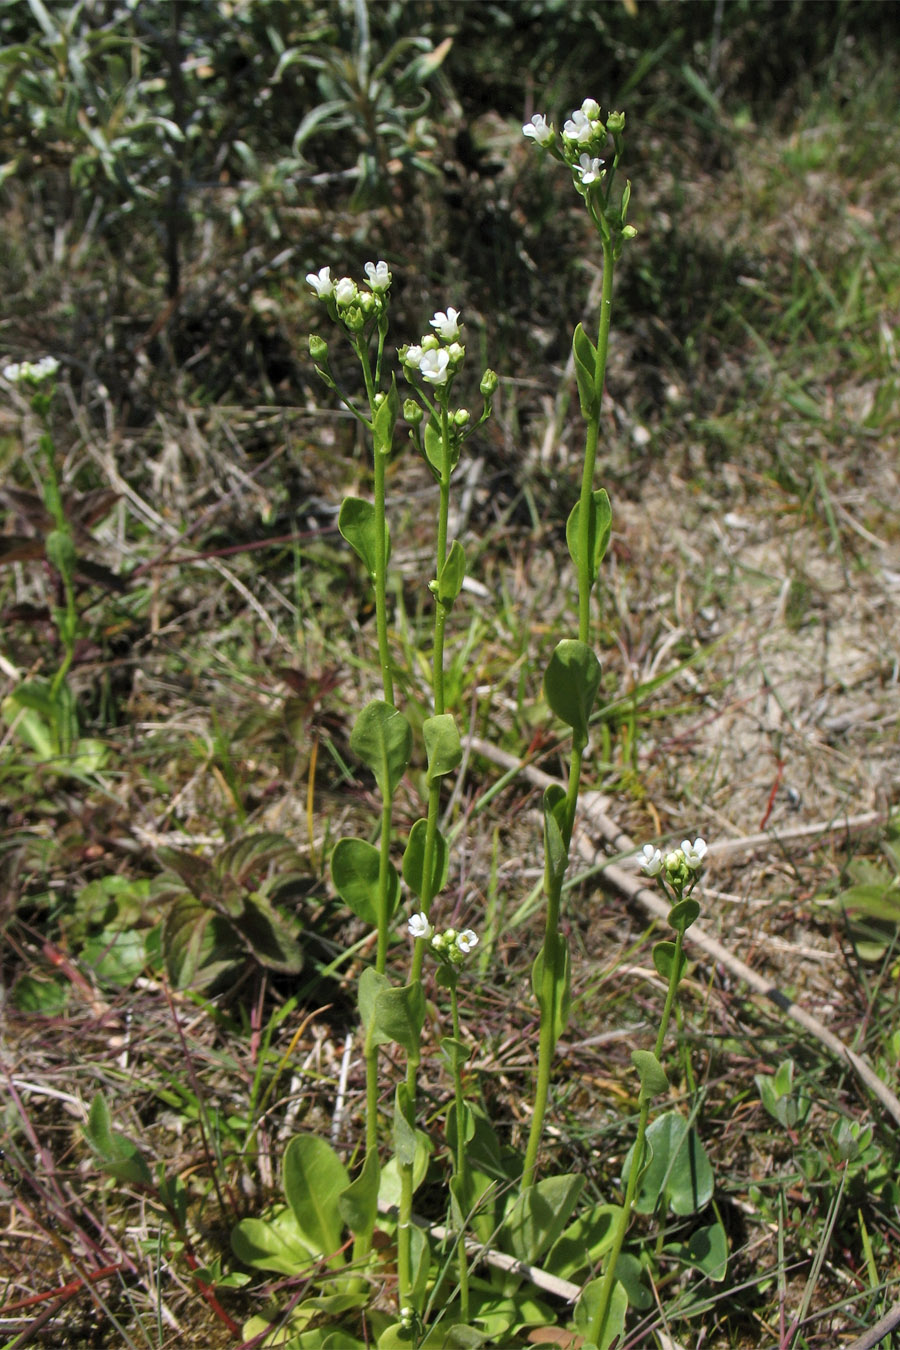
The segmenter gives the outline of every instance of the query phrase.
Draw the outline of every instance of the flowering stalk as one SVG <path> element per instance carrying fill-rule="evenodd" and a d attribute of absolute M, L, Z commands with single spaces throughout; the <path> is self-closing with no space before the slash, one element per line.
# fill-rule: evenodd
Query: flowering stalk
<path fill-rule="evenodd" d="M 444 652 L 446 621 L 465 579 L 465 555 L 459 540 L 449 541 L 450 486 L 463 441 L 474 428 L 467 409 L 451 409 L 451 386 L 465 359 L 465 348 L 460 342 L 460 314 L 455 308 L 437 312 L 430 321 L 432 332 L 423 336 L 419 343 L 401 347 L 399 358 L 416 397 L 406 400 L 403 410 L 413 443 L 428 463 L 439 489 L 434 579 L 428 584 L 435 600 L 431 663 L 433 714 L 425 723 L 428 795 L 420 846 L 411 836 L 407 852 L 416 862 L 403 870 L 418 896 L 423 910 L 408 929 L 415 938 L 409 983 L 420 986 L 433 900 L 443 881 L 441 876 L 449 847 L 438 829 L 442 778 L 457 767 L 462 755 L 459 732 L 445 705 Z M 400 1162 L 401 1195 L 398 1226 L 398 1274 L 401 1306 L 411 1299 L 411 1254 L 412 1162 Z M 478 427 L 490 416 L 492 396 L 497 386 L 497 375 L 487 370 L 481 381 L 483 408 Z M 405 1099 L 411 1111 L 415 1104 L 419 1055 L 408 1056 Z M 460 1284 L 469 1302 L 464 1246 L 461 1250 Z M 465 935 L 460 935 L 461 946 L 452 950 L 466 954 Z"/>
<path fill-rule="evenodd" d="M 387 574 L 389 551 L 389 534 L 386 516 L 385 467 L 392 445 L 397 399 L 395 385 L 388 394 L 379 389 L 388 324 L 389 293 L 392 277 L 386 261 L 365 263 L 368 289 L 361 288 L 349 277 L 333 280 L 329 266 L 305 278 L 349 340 L 360 364 L 365 385 L 368 415 L 360 411 L 350 397 L 340 390 L 329 369 L 327 342 L 317 335 L 310 336 L 309 345 L 318 373 L 373 438 L 373 501 L 371 506 L 351 498 L 342 505 L 341 531 L 363 559 L 373 583 L 379 660 L 385 705 L 395 705 L 387 620 Z M 391 912 L 391 875 L 392 793 L 382 792 L 377 891 L 375 902 L 377 939 L 375 969 L 381 975 L 385 969 Z M 366 1071 L 366 1154 L 377 1149 L 378 1091 L 377 1048 L 374 1024 L 369 1023 L 364 1048 Z M 375 335 L 375 359 L 373 367 L 370 348 Z"/>
<path fill-rule="evenodd" d="M 636 231 L 625 223 L 631 188 L 627 183 L 618 203 L 612 199 L 612 187 L 622 148 L 623 114 L 611 113 L 604 125 L 597 102 L 587 98 L 565 123 L 561 137 L 540 113 L 523 127 L 523 134 L 571 169 L 573 181 L 600 236 L 603 259 L 601 307 L 596 345 L 577 325 L 573 345 L 581 409 L 587 425 L 579 500 L 567 527 L 570 552 L 576 567 L 578 590 L 578 645 L 569 643 L 553 674 L 549 667 L 544 686 L 552 707 L 572 726 L 573 735 L 568 786 L 563 800 L 545 800 L 545 893 L 547 901 L 542 951 L 535 972 L 535 990 L 542 1015 L 533 1113 L 524 1162 L 523 1183 L 527 1186 L 534 1181 L 550 1086 L 552 1060 L 564 1018 L 567 1001 L 568 953 L 560 928 L 561 899 L 579 792 L 582 760 L 588 744 L 588 715 L 599 684 L 599 665 L 590 648 L 592 591 L 609 535 L 610 517 L 607 495 L 594 489 L 601 406 L 607 360 L 612 306 L 614 266 L 625 240 L 633 237 Z M 607 153 L 611 137 L 614 155 L 609 166 L 599 152 Z M 559 667 L 565 664 L 574 674 L 561 675 Z"/>
<path fill-rule="evenodd" d="M 478 943 L 477 933 L 470 929 L 460 931 L 451 928 L 436 934 L 423 912 L 411 916 L 407 930 L 416 940 L 416 950 L 424 953 L 427 947 L 441 962 L 437 977 L 438 983 L 450 992 L 452 1037 L 443 1039 L 442 1050 L 449 1065 L 454 1085 L 454 1172 L 451 1181 L 451 1210 L 457 1230 L 457 1260 L 460 1297 L 460 1318 L 463 1326 L 469 1323 L 469 1287 L 465 1232 L 465 1213 L 469 1192 L 468 1156 L 466 1148 L 470 1115 L 465 1100 L 462 1072 L 467 1056 L 467 1050 L 461 1038 L 458 997 L 458 985 L 460 968 Z M 404 1287 L 401 1280 L 401 1302 Z"/>
<path fill-rule="evenodd" d="M 660 942 L 654 947 L 653 958 L 658 972 L 668 977 L 667 992 L 653 1056 L 653 1069 L 661 1067 L 660 1062 L 685 962 L 682 949 L 685 932 L 699 914 L 699 903 L 688 898 L 696 883 L 708 847 L 701 837 L 692 842 L 684 840 L 679 848 L 664 855 L 650 844 L 644 845 L 636 860 L 646 876 L 654 877 L 671 905 L 668 921 L 676 934 L 675 942 Z M 625 1239 L 638 1186 L 645 1167 L 646 1136 L 652 1101 L 660 1082 L 648 1068 L 645 1061 L 636 1061 L 641 1077 L 637 1133 L 622 1204 L 618 1211 L 612 1244 L 606 1260 L 600 1291 L 587 1342 L 603 1346 L 609 1342 L 606 1336 L 615 1281 L 616 1264 Z"/>
<path fill-rule="evenodd" d="M 56 711 L 56 733 L 60 751 L 64 754 L 70 752 L 74 729 L 71 696 L 67 697 L 66 678 L 73 661 L 79 625 L 75 592 L 76 552 L 72 527 L 65 514 L 56 462 L 55 447 L 49 427 L 49 413 L 55 390 L 53 382 L 60 363 L 49 355 L 36 362 L 13 363 L 4 367 L 2 373 L 7 381 L 31 392 L 31 409 L 40 418 L 44 428 L 39 438 L 39 447 L 44 459 L 44 504 L 53 522 L 53 528 L 45 539 L 45 556 L 59 576 L 63 603 L 53 607 L 53 615 L 63 652 L 61 662 L 50 683 L 50 700 Z"/>

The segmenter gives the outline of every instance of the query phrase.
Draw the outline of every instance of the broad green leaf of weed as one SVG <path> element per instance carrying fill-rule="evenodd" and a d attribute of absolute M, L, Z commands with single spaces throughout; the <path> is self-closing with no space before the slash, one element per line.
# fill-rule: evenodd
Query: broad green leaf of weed
<path fill-rule="evenodd" d="M 332 854 L 331 871 L 335 888 L 343 901 L 356 916 L 373 929 L 378 926 L 378 902 L 380 886 L 379 879 L 381 862 L 379 849 L 366 841 L 350 837 L 344 837 L 338 841 Z M 396 868 L 388 861 L 387 870 L 388 920 L 395 913 L 400 898 L 400 883 Z"/>
<path fill-rule="evenodd" d="M 283 1163 L 283 1182 L 286 1197 L 304 1240 L 309 1242 L 317 1253 L 340 1264 L 342 1224 L 338 1203 L 339 1196 L 348 1188 L 349 1180 L 345 1167 L 327 1141 L 317 1135 L 306 1134 L 293 1137 L 286 1150 Z"/>
<path fill-rule="evenodd" d="M 415 822 L 410 832 L 402 862 L 403 878 L 410 890 L 418 897 L 423 897 L 427 892 L 430 899 L 439 893 L 446 883 L 449 870 L 449 844 L 439 829 L 435 829 L 433 859 L 429 886 L 425 887 L 425 864 L 427 820 L 423 818 Z"/>
<path fill-rule="evenodd" d="M 373 774 L 384 799 L 391 798 L 407 768 L 412 750 L 412 729 L 404 715 L 385 701 L 375 700 L 365 706 L 356 720 L 350 736 L 351 749 Z"/>
<path fill-rule="evenodd" d="M 601 675 L 600 664 L 595 654 L 587 644 L 574 639 L 563 639 L 554 650 L 546 670 L 543 684 L 545 696 L 553 712 L 572 729 L 576 743 L 585 744 L 588 738 L 588 722 L 599 687 Z"/>

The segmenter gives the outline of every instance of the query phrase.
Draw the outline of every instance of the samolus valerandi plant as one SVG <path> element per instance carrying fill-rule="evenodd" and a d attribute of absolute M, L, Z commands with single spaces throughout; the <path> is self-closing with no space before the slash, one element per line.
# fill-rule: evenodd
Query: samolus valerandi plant
<path fill-rule="evenodd" d="M 28 395 L 32 411 L 41 424 L 38 443 L 41 459 L 40 475 L 43 486 L 43 503 L 50 524 L 44 540 L 44 555 L 53 572 L 57 593 L 50 610 L 60 646 L 59 665 L 49 680 L 30 680 L 22 683 L 4 702 L 4 715 L 8 721 L 15 721 L 21 733 L 44 758 L 71 756 L 78 737 L 78 721 L 74 695 L 67 678 L 74 659 L 79 627 L 75 582 L 77 556 L 73 529 L 65 510 L 50 423 L 50 415 L 59 363 L 54 357 L 46 356 L 35 362 L 25 361 L 6 365 L 2 371 L 3 378 Z"/>
<path fill-rule="evenodd" d="M 616 188 L 625 116 L 612 112 L 604 123 L 597 102 L 588 98 L 557 133 L 540 114 L 523 128 L 525 135 L 567 166 L 599 236 L 603 257 L 602 295 L 596 342 L 577 324 L 572 344 L 586 440 L 579 496 L 565 531 L 577 578 L 577 632 L 557 642 L 542 680 L 547 703 L 573 734 L 567 784 L 548 787 L 543 800 L 546 913 L 542 946 L 532 970 L 541 1028 L 530 1129 L 523 1158 L 502 1150 L 490 1121 L 466 1094 L 469 1053 L 460 1010 L 460 985 L 478 938 L 475 928 L 438 927 L 439 898 L 450 874 L 450 840 L 440 828 L 442 783 L 462 762 L 461 733 L 445 695 L 444 649 L 447 621 L 465 583 L 466 557 L 462 541 L 450 538 L 450 486 L 466 439 L 488 418 L 499 379 L 489 368 L 480 379 L 481 410 L 476 418 L 453 395 L 466 358 L 460 311 L 450 306 L 435 313 L 420 341 L 388 347 L 391 271 L 386 261 L 368 262 L 361 281 L 321 268 L 306 279 L 358 360 L 364 393 L 360 398 L 338 382 L 322 335 L 310 337 L 310 352 L 320 376 L 356 418 L 372 446 L 371 499 L 349 496 L 339 509 L 339 531 L 360 560 L 372 585 L 381 694 L 362 709 L 350 734 L 351 749 L 374 777 L 381 809 L 376 843 L 350 836 L 338 840 L 331 857 L 333 886 L 352 912 L 375 933 L 375 961 L 360 974 L 357 991 L 366 1075 L 365 1148 L 354 1180 L 328 1143 L 314 1134 L 295 1137 L 286 1150 L 283 1170 L 287 1206 L 270 1218 L 240 1223 L 233 1239 L 238 1255 L 263 1269 L 286 1272 L 318 1259 L 327 1271 L 331 1294 L 297 1306 L 289 1324 L 298 1337 L 326 1304 L 335 1314 L 361 1308 L 379 1347 L 505 1344 L 523 1324 L 556 1321 L 555 1312 L 523 1289 L 518 1275 L 482 1276 L 469 1270 L 467 1233 L 527 1264 L 546 1257 L 557 1275 L 588 1274 L 604 1261 L 603 1276 L 588 1283 L 574 1317 L 585 1344 L 607 1349 L 620 1333 L 634 1281 L 623 1248 L 632 1215 L 665 1200 L 681 1215 L 701 1207 L 690 1181 L 703 1151 L 695 1132 L 673 1111 L 650 1122 L 651 1101 L 668 1085 L 660 1057 L 684 968 L 683 935 L 699 909 L 691 896 L 706 847 L 699 839 L 665 856 L 645 849 L 641 864 L 668 895 L 675 943 L 658 943 L 653 956 L 669 987 L 655 1050 L 634 1052 L 641 1085 L 637 1137 L 622 1179 L 624 1202 L 596 1205 L 572 1222 L 584 1182 L 583 1176 L 537 1176 L 555 1049 L 567 1021 L 570 995 L 570 953 L 561 926 L 562 894 L 601 667 L 592 646 L 592 595 L 612 530 L 608 494 L 594 486 L 616 260 L 635 231 L 626 221 L 631 185 Z M 396 670 L 388 606 L 391 545 L 385 473 L 401 413 L 398 375 L 410 389 L 401 407 L 411 441 L 438 485 L 433 576 L 428 582 L 433 608 L 430 660 L 430 708 L 417 750 L 411 723 L 395 702 Z M 432 1254 L 428 1233 L 413 1215 L 413 1197 L 426 1173 L 433 1144 L 421 1126 L 418 1081 L 426 1007 L 423 963 L 436 959 L 435 983 L 448 994 L 451 1033 L 440 1045 L 454 1087 L 445 1125 L 450 1160 L 448 1240 Z M 377 1258 L 372 1238 L 378 1213 L 396 1241 L 396 1312 L 372 1306 L 362 1275 Z M 397 868 L 393 801 L 415 753 L 424 766 L 425 810 L 408 832 Z M 393 1093 L 392 1156 L 382 1165 L 380 1046 L 399 1046 L 406 1068 Z M 405 927 L 413 947 L 407 981 L 393 984 L 386 967 L 404 887 L 411 900 Z M 344 1225 L 354 1234 L 351 1265 L 341 1241 Z M 679 1258 L 709 1271 L 693 1252 Z"/>

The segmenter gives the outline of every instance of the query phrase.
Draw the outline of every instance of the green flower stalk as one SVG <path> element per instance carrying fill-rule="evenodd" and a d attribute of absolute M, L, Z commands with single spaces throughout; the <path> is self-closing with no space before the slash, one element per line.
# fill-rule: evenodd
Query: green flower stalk
<path fill-rule="evenodd" d="M 634 1058 L 641 1077 L 637 1133 L 623 1201 L 619 1210 L 612 1244 L 606 1259 L 598 1300 L 587 1339 L 589 1344 L 608 1346 L 611 1330 L 609 1324 L 617 1261 L 625 1239 L 639 1183 L 645 1167 L 646 1137 L 653 1097 L 665 1083 L 665 1076 L 660 1063 L 680 981 L 684 972 L 683 940 L 687 929 L 699 915 L 700 905 L 689 897 L 696 883 L 708 849 L 705 841 L 698 837 L 692 842 L 686 839 L 679 848 L 664 855 L 651 844 L 645 844 L 635 859 L 646 876 L 655 878 L 671 906 L 667 921 L 676 933 L 675 942 L 665 941 L 656 944 L 653 951 L 654 966 L 669 982 L 653 1056 L 637 1052 Z"/>
<path fill-rule="evenodd" d="M 587 425 L 579 500 L 568 521 L 567 539 L 578 579 L 578 639 L 560 642 L 545 675 L 544 688 L 552 710 L 572 728 L 573 740 L 567 791 L 545 793 L 545 893 L 547 902 L 543 946 L 532 976 L 541 1019 L 534 1108 L 523 1168 L 523 1185 L 533 1184 L 549 1095 L 553 1054 L 568 1014 L 569 963 L 567 943 L 560 931 L 561 899 L 577 805 L 583 756 L 588 746 L 588 720 L 599 685 L 599 664 L 591 646 L 591 595 L 609 538 L 611 518 L 607 494 L 594 486 L 612 309 L 614 268 L 624 243 L 636 233 L 626 222 L 631 187 L 628 182 L 617 200 L 612 192 L 622 148 L 624 114 L 611 113 L 604 124 L 597 101 L 587 98 L 565 123 L 561 136 L 541 113 L 523 126 L 523 134 L 568 167 L 599 236 L 603 255 L 601 307 L 596 344 L 578 324 L 572 343 L 581 409 Z M 613 156 L 608 163 L 610 139 Z"/>
<path fill-rule="evenodd" d="M 53 615 L 62 648 L 62 659 L 50 683 L 49 692 L 50 703 L 55 709 L 56 733 L 60 751 L 67 755 L 72 749 L 72 740 L 77 731 L 74 723 L 72 697 L 66 685 L 66 678 L 73 662 L 79 626 L 75 589 L 76 553 L 73 531 L 65 513 L 57 468 L 55 447 L 49 427 L 49 413 L 55 391 L 54 378 L 59 368 L 59 361 L 49 356 L 34 362 L 13 363 L 3 367 L 2 374 L 7 381 L 31 392 L 31 408 L 45 426 L 38 441 L 44 462 L 44 504 L 54 526 L 45 539 L 46 558 L 58 575 L 62 591 L 62 604 L 53 607 Z"/>

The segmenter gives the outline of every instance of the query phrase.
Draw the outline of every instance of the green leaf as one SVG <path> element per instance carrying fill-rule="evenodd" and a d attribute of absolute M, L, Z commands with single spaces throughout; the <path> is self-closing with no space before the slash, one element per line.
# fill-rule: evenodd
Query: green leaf
<path fill-rule="evenodd" d="M 570 1219 L 584 1185 L 584 1176 L 574 1174 L 547 1177 L 521 1192 L 501 1226 L 498 1243 L 501 1250 L 512 1253 L 518 1260 L 531 1264 L 537 1263 L 541 1255 L 557 1241 Z"/>
<path fill-rule="evenodd" d="M 719 1222 L 693 1231 L 687 1243 L 678 1243 L 666 1244 L 664 1250 L 686 1264 L 699 1270 L 714 1282 L 720 1282 L 726 1278 L 728 1257 L 728 1240 L 724 1229 Z"/>
<path fill-rule="evenodd" d="M 671 978 L 677 948 L 675 943 L 668 941 L 662 941 L 655 944 L 652 950 L 652 957 L 654 965 L 661 978 L 668 982 Z M 687 963 L 687 959 L 683 950 L 680 955 L 677 979 L 679 983 L 683 977 Z"/>
<path fill-rule="evenodd" d="M 298 974 L 304 967 L 304 955 L 297 936 L 297 925 L 281 915 L 262 895 L 257 894 L 245 901 L 242 913 L 233 920 L 233 927 L 240 934 L 253 957 L 265 968 L 283 973 Z"/>
<path fill-rule="evenodd" d="M 459 595 L 466 572 L 466 557 L 462 545 L 454 539 L 438 574 L 435 590 L 437 600 L 448 609 Z"/>
<path fill-rule="evenodd" d="M 391 1156 L 381 1170 L 381 1174 L 378 1199 L 381 1207 L 388 1208 L 399 1206 L 401 1198 L 401 1181 L 396 1157 Z M 413 1167 L 413 1192 L 419 1189 L 427 1174 L 432 1147 L 430 1139 L 420 1130 L 416 1130 L 416 1143 Z"/>
<path fill-rule="evenodd" d="M 443 1037 L 440 1041 L 441 1052 L 450 1071 L 454 1075 L 465 1067 L 471 1054 L 471 1049 L 463 1042 L 452 1037 Z M 471 1120 L 471 1131 L 467 1134 L 466 1143 L 474 1135 L 474 1120 Z"/>
<path fill-rule="evenodd" d="M 412 1061 L 418 1062 L 420 1051 L 420 1039 L 425 1013 L 425 999 L 421 982 L 417 982 L 397 988 L 386 988 L 376 995 L 374 1006 L 374 1024 L 382 1044 L 388 1041 L 399 1043 Z"/>
<path fill-rule="evenodd" d="M 391 387 L 386 397 L 376 411 L 373 420 L 373 439 L 375 452 L 386 456 L 391 452 L 393 440 L 393 433 L 399 412 L 399 396 L 396 384 L 396 377 L 392 376 Z"/>
<path fill-rule="evenodd" d="M 304 1239 L 290 1210 L 285 1211 L 271 1219 L 248 1218 L 240 1221 L 231 1231 L 231 1247 L 240 1261 L 255 1268 L 292 1276 L 296 1275 L 311 1264 L 316 1252 Z"/>
<path fill-rule="evenodd" d="M 628 1305 L 627 1293 L 621 1282 L 616 1281 L 613 1287 L 605 1320 L 596 1342 L 591 1343 L 591 1347 L 585 1346 L 581 1350 L 608 1350 L 611 1346 L 620 1344 L 623 1336 Z M 588 1337 L 594 1317 L 599 1309 L 603 1279 L 594 1279 L 585 1286 L 575 1308 L 573 1321 L 576 1331 L 584 1337 Z"/>
<path fill-rule="evenodd" d="M 92 967 L 97 978 L 125 988 L 141 974 L 146 962 L 144 934 L 132 928 L 126 930 L 110 927 L 86 939 L 81 954 L 82 960 Z"/>
<path fill-rule="evenodd" d="M 371 502 L 353 497 L 348 497 L 342 501 L 338 519 L 338 527 L 341 534 L 363 563 L 371 580 L 375 581 L 377 574 L 377 521 L 375 507 Z M 385 524 L 385 566 L 390 559 L 390 538 L 388 528 Z"/>
<path fill-rule="evenodd" d="M 591 586 L 595 583 L 599 574 L 599 569 L 608 547 L 611 534 L 612 515 L 608 495 L 605 489 L 596 489 L 592 492 L 590 507 L 588 542 L 589 576 Z M 567 545 L 574 565 L 578 570 L 580 557 L 579 540 L 580 500 L 575 505 L 570 513 L 566 528 Z"/>
<path fill-rule="evenodd" d="M 105 1171 L 121 1182 L 153 1187 L 153 1178 L 148 1165 L 137 1146 L 124 1135 L 111 1129 L 109 1108 L 102 1094 L 98 1093 L 93 1100 L 84 1132 L 86 1139 L 98 1158 Z"/>
<path fill-rule="evenodd" d="M 576 377 L 582 414 L 586 421 L 591 421 L 596 417 L 599 410 L 600 394 L 596 387 L 597 349 L 584 331 L 580 322 L 574 331 L 573 340 L 573 353 Z"/>
<path fill-rule="evenodd" d="M 374 775 L 382 796 L 386 799 L 391 798 L 406 770 L 411 756 L 413 739 L 411 726 L 403 714 L 386 702 L 374 700 L 364 707 L 357 718 L 350 736 L 350 748 Z"/>
<path fill-rule="evenodd" d="M 667 1204 L 676 1215 L 689 1215 L 703 1208 L 713 1196 L 714 1174 L 697 1132 L 678 1112 L 666 1112 L 651 1123 L 645 1136 L 652 1150 L 652 1156 L 641 1177 L 635 1201 L 635 1209 L 640 1213 L 652 1213 L 660 1202 Z M 623 1185 L 627 1180 L 634 1153 L 633 1146 L 625 1160 L 622 1171 Z"/>
<path fill-rule="evenodd" d="M 663 1068 L 656 1055 L 649 1051 L 636 1050 L 631 1053 L 631 1059 L 637 1070 L 640 1079 L 642 1099 L 660 1095 L 668 1091 L 669 1086 L 667 1077 Z"/>
<path fill-rule="evenodd" d="M 400 1167 L 412 1167 L 415 1163 L 417 1144 L 417 1132 L 415 1126 L 415 1104 L 406 1082 L 398 1082 L 395 1089 L 395 1100 L 393 1122 L 393 1131 L 394 1153 Z"/>
<path fill-rule="evenodd" d="M 423 725 L 423 731 L 428 769 L 427 778 L 429 785 L 458 768 L 462 758 L 462 748 L 456 722 L 452 714 L 446 713 L 427 718 Z"/>
<path fill-rule="evenodd" d="M 447 472 L 452 473 L 458 463 L 459 453 L 459 440 L 451 431 L 448 435 L 449 443 L 445 452 L 441 434 L 440 423 L 434 418 L 430 418 L 425 427 L 424 440 L 425 457 L 438 481 L 442 480 L 445 470 L 445 457 Z"/>
<path fill-rule="evenodd" d="M 402 875 L 407 885 L 416 896 L 421 898 L 426 894 L 425 879 L 425 850 L 428 821 L 423 818 L 415 822 L 410 832 L 402 862 Z M 428 899 L 433 899 L 446 884 L 449 868 L 449 845 L 440 830 L 435 829 L 433 860 L 430 884 L 427 889 Z"/>
<path fill-rule="evenodd" d="M 372 1149 L 367 1152 L 363 1167 L 358 1175 L 338 1196 L 338 1207 L 342 1220 L 355 1235 L 369 1236 L 373 1231 L 377 1215 L 378 1196 L 380 1181 L 380 1169 L 377 1149 Z"/>
<path fill-rule="evenodd" d="M 294 1137 L 287 1146 L 283 1162 L 283 1182 L 285 1195 L 304 1240 L 308 1241 L 315 1253 L 339 1264 L 343 1261 L 339 1251 L 342 1239 L 342 1220 L 338 1203 L 339 1197 L 349 1187 L 349 1178 L 345 1167 L 327 1141 L 319 1135 L 303 1134 Z"/>
<path fill-rule="evenodd" d="M 670 910 L 667 921 L 674 930 L 683 934 L 696 920 L 700 913 L 700 904 L 695 900 L 688 898 L 676 903 Z"/>
<path fill-rule="evenodd" d="M 547 667 L 543 682 L 544 694 L 553 712 L 572 729 L 576 744 L 586 744 L 588 737 L 588 721 L 599 687 L 601 675 L 600 663 L 591 648 L 586 644 L 574 639 L 564 639 L 558 643 Z"/>
<path fill-rule="evenodd" d="M 370 966 L 365 968 L 361 974 L 358 983 L 357 997 L 361 1023 L 367 1035 L 374 1026 L 376 999 L 381 992 L 391 988 L 390 979 Z M 388 1038 L 379 1037 L 376 1029 L 373 1033 L 375 1037 L 374 1045 L 388 1043 Z"/>
<path fill-rule="evenodd" d="M 170 906 L 163 922 L 161 935 L 162 949 L 168 975 L 175 987 L 184 988 L 212 983 L 239 959 L 240 951 L 230 924 L 200 899 L 186 892 L 178 896 Z"/>
<path fill-rule="evenodd" d="M 332 879 L 339 896 L 353 913 L 372 928 L 378 927 L 378 910 L 380 859 L 380 850 L 366 841 L 344 837 L 336 843 L 331 860 Z M 388 861 L 387 870 L 387 916 L 389 921 L 395 912 L 400 898 L 400 883 L 396 868 Z"/>
<path fill-rule="evenodd" d="M 568 852 L 566 842 L 566 835 L 568 831 L 567 808 L 567 794 L 560 784 L 550 783 L 544 791 L 542 801 L 544 824 L 544 840 L 545 856 L 550 880 L 552 884 L 559 884 L 564 876 L 568 862 Z"/>
<path fill-rule="evenodd" d="M 594 1268 L 613 1244 L 617 1223 L 622 1207 L 611 1204 L 596 1204 L 573 1221 L 555 1244 L 547 1261 L 547 1267 L 560 1277 L 570 1279 L 587 1269 Z"/>
<path fill-rule="evenodd" d="M 532 970 L 532 982 L 535 996 L 541 1012 L 541 1021 L 549 1021 L 554 1046 L 563 1033 L 568 1022 L 571 998 L 571 975 L 568 943 L 564 935 L 559 933 L 545 938 L 545 944 L 535 960 Z M 549 948 L 550 961 L 556 968 L 555 1000 L 548 989 L 545 995 L 544 984 L 545 951 Z"/>

